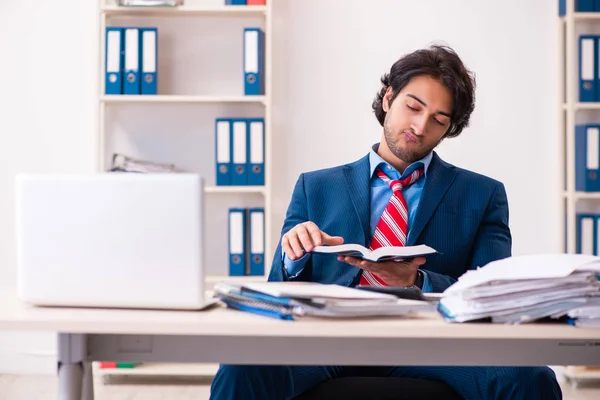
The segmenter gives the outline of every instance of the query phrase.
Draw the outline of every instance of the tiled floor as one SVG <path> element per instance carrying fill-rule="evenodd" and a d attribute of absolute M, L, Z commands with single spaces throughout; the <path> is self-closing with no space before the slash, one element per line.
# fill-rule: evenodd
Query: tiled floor
<path fill-rule="evenodd" d="M 109 384 L 104 384 L 98 379 L 95 384 L 95 400 L 204 400 L 209 398 L 210 381 L 205 380 L 199 382 L 188 379 L 178 379 L 174 380 L 162 378 L 123 378 L 117 377 L 111 379 Z M 32 376 L 2 375 L 0 379 L 0 400 L 55 400 L 57 396 L 57 382 L 54 376 Z M 600 400 L 600 383 L 583 385 L 575 390 L 569 383 L 562 382 L 564 400 Z"/>

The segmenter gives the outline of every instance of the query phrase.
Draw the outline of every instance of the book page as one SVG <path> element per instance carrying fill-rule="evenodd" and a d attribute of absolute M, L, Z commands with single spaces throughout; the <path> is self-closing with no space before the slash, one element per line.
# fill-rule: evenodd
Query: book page
<path fill-rule="evenodd" d="M 341 244 L 343 245 L 327 246 L 316 246 L 313 248 L 313 252 L 320 253 L 340 254 L 345 255 L 351 255 L 358 254 L 363 256 L 367 256 L 371 254 L 371 251 L 367 248 L 361 245 L 357 244 Z"/>

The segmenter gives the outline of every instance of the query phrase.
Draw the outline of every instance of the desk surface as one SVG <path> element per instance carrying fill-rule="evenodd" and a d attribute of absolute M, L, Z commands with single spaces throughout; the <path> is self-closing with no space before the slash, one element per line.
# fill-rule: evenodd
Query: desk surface
<path fill-rule="evenodd" d="M 64 332 L 73 333 L 181 335 L 220 336 L 288 337 L 359 338 L 409 338 L 432 339 L 438 338 L 475 339 L 569 339 L 600 340 L 600 329 L 574 327 L 561 324 L 534 324 L 512 325 L 484 324 L 452 324 L 444 322 L 437 313 L 422 313 L 407 317 L 332 320 L 334 319 L 305 319 L 293 321 L 283 321 L 218 307 L 207 311 L 167 311 L 77 308 L 55 308 L 35 307 L 24 304 L 18 300 L 14 291 L 0 292 L 0 330 Z"/>

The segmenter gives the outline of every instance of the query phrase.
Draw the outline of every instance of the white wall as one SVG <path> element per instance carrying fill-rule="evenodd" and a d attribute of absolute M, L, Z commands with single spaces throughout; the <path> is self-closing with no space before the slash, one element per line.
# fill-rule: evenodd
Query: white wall
<path fill-rule="evenodd" d="M 13 177 L 16 172 L 71 172 L 92 171 L 94 167 L 93 149 L 94 143 L 96 81 L 96 34 L 95 1 L 66 0 L 58 2 L 24 0 L 17 2 L 0 1 L 0 24 L 2 31 L 0 38 L 0 189 L 0 290 L 15 287 L 15 247 L 13 211 Z M 0 372 L 9 371 L 51 372 L 56 365 L 50 356 L 54 347 L 54 336 L 50 334 L 10 333 L 0 332 Z"/>
<path fill-rule="evenodd" d="M 275 49 L 278 60 L 275 70 L 276 98 L 277 164 L 283 166 L 275 178 L 275 184 L 282 189 L 276 203 L 279 218 L 283 218 L 295 179 L 300 172 L 355 160 L 368 152 L 370 144 L 379 140 L 381 129 L 371 111 L 371 102 L 379 88 L 379 78 L 401 55 L 435 42 L 443 42 L 453 47 L 477 77 L 476 107 L 470 127 L 457 138 L 444 141 L 438 150 L 442 158 L 458 166 L 471 169 L 503 181 L 506 185 L 510 208 L 510 223 L 514 239 L 514 254 L 559 250 L 560 209 L 557 112 L 558 90 L 557 10 L 555 2 L 543 0 L 508 0 L 504 1 L 444 0 L 411 1 L 405 0 L 304 0 L 276 2 L 277 30 L 282 35 Z"/>
<path fill-rule="evenodd" d="M 370 145 L 379 139 L 380 129 L 369 108 L 381 76 L 400 55 L 440 40 L 454 47 L 469 67 L 477 73 L 477 104 L 471 127 L 459 137 L 443 143 L 438 152 L 447 161 L 488 175 L 505 182 L 508 192 L 515 254 L 559 250 L 560 209 L 557 158 L 557 40 L 555 3 L 542 0 L 508 0 L 501 2 L 466 0 L 431 0 L 418 2 L 405 0 L 274 0 L 275 25 L 274 114 L 275 218 L 282 221 L 295 180 L 300 172 L 352 161 L 367 153 Z M 64 0 L 60 2 L 25 1 L 0 3 L 0 26 L 11 35 L 0 35 L 0 147 L 0 290 L 15 286 L 12 183 L 15 172 L 42 171 L 64 172 L 91 171 L 94 165 L 97 24 L 94 1 Z M 52 358 L 43 355 L 52 353 L 55 339 L 51 334 L 0 333 L 0 372 L 53 372 Z"/>

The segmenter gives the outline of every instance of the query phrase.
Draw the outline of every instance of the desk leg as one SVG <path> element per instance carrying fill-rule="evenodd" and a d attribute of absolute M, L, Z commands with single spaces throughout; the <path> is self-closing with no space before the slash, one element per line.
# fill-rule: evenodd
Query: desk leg
<path fill-rule="evenodd" d="M 82 400 L 94 400 L 93 372 L 92 363 L 90 362 L 84 362 L 83 373 L 82 396 Z"/>
<path fill-rule="evenodd" d="M 86 385 L 84 385 L 84 377 L 86 373 L 85 369 L 89 370 L 88 374 L 91 376 L 91 367 L 86 369 L 87 359 L 87 336 L 80 334 L 68 334 L 58 333 L 58 399 L 61 400 L 93 400 L 93 387 L 90 391 L 89 378 L 86 377 Z M 85 386 L 86 391 L 82 392 Z M 89 397 L 91 391 L 92 397 Z"/>

